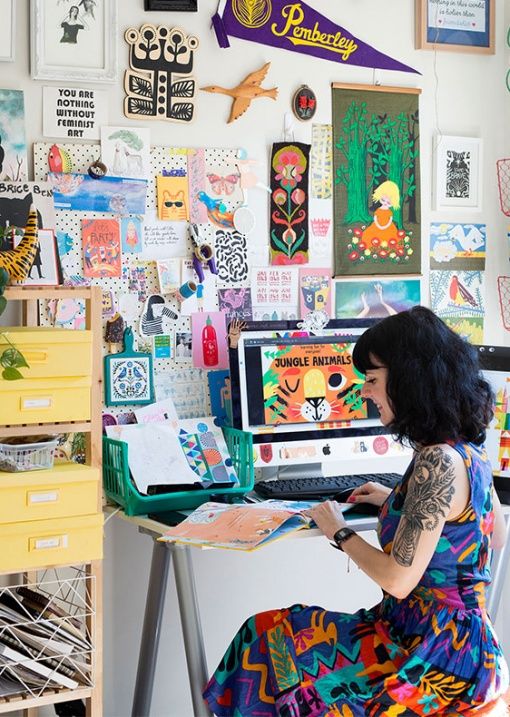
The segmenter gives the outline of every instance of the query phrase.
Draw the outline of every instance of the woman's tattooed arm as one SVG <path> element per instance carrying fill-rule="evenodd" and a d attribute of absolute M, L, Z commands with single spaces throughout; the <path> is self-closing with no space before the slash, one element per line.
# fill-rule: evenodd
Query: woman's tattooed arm
<path fill-rule="evenodd" d="M 413 473 L 409 481 L 401 519 L 393 543 L 392 553 L 397 563 L 403 566 L 408 567 L 412 565 L 416 552 L 420 536 L 423 531 L 432 531 L 437 527 L 441 517 L 446 519 L 450 510 L 455 489 L 454 485 L 455 471 L 452 459 L 440 446 L 424 448 L 417 456 Z"/>

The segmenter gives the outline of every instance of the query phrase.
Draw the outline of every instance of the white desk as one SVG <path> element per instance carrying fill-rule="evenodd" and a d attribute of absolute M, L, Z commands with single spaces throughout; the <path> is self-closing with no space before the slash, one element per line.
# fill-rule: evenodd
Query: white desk
<path fill-rule="evenodd" d="M 149 717 L 162 621 L 170 563 L 172 558 L 191 694 L 194 717 L 213 717 L 202 697 L 202 691 L 209 678 L 205 655 L 204 644 L 192 562 L 192 551 L 198 549 L 156 540 L 168 530 L 169 526 L 145 517 L 128 517 L 121 511 L 116 515 L 138 527 L 139 531 L 152 537 L 154 542 L 139 656 L 132 710 L 132 717 Z M 487 610 L 495 622 L 504 585 L 506 570 L 510 555 L 510 506 L 504 506 L 507 532 L 504 549 L 493 553 L 493 581 L 487 597 Z M 376 529 L 377 517 L 355 519 L 348 522 L 359 531 L 368 531 Z M 324 538 L 319 530 L 301 530 L 285 538 L 293 540 Z M 107 511 L 112 512 L 116 509 L 108 507 Z"/>

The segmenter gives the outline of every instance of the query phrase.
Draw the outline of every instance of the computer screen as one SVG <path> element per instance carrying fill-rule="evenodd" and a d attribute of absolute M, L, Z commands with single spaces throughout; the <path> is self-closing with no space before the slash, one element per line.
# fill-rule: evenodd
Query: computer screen
<path fill-rule="evenodd" d="M 495 396 L 494 416 L 487 431 L 486 446 L 488 454 L 495 476 L 495 485 L 501 500 L 510 504 L 510 347 L 482 345 L 478 347 L 483 374 L 491 385 Z"/>
<path fill-rule="evenodd" d="M 352 353 L 356 340 L 367 328 L 375 323 L 375 319 L 331 320 L 319 336 L 303 330 L 296 321 L 247 322 L 241 333 L 237 347 L 230 349 L 230 362 L 233 426 L 251 432 L 256 446 L 256 465 L 293 463 L 334 460 L 341 456 L 352 459 L 400 455 L 403 449 L 395 444 L 388 430 L 381 424 L 377 410 L 370 401 L 365 401 L 360 394 L 365 377 L 357 372 L 352 361 Z"/>

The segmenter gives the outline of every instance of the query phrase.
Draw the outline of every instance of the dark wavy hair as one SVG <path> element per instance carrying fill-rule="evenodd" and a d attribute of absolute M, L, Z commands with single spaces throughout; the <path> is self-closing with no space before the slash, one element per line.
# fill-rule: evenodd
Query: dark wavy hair
<path fill-rule="evenodd" d="M 353 359 L 356 369 L 362 373 L 382 365 L 388 369 L 387 393 L 395 417 L 389 427 L 399 442 L 407 442 L 414 447 L 461 440 L 481 444 L 485 439 L 485 432 L 493 414 L 493 394 L 489 385 L 481 375 L 477 350 L 453 331 L 428 308 L 419 306 L 390 316 L 379 322 L 362 334 L 355 344 Z"/>

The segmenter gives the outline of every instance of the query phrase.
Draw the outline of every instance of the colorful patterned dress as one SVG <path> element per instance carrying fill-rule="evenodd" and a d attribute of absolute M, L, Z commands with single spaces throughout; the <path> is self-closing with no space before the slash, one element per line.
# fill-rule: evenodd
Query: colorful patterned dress
<path fill-rule="evenodd" d="M 353 614 L 330 612 L 315 606 L 295 605 L 287 609 L 267 611 L 249 618 L 240 629 L 206 688 L 204 696 L 214 714 L 220 717 L 404 717 L 439 715 L 478 715 L 480 707 L 496 700 L 508 687 L 508 669 L 484 606 L 485 587 L 490 582 L 489 545 L 494 519 L 492 507 L 492 474 L 484 450 L 471 444 L 459 444 L 454 447 L 462 456 L 468 471 L 471 488 L 471 502 L 457 519 L 446 523 L 431 561 L 418 586 L 403 600 L 384 593 L 381 603 L 368 610 L 362 609 Z M 378 533 L 382 549 L 389 554 L 400 517 L 412 466 L 410 466 L 401 483 L 390 495 L 380 511 Z"/>

